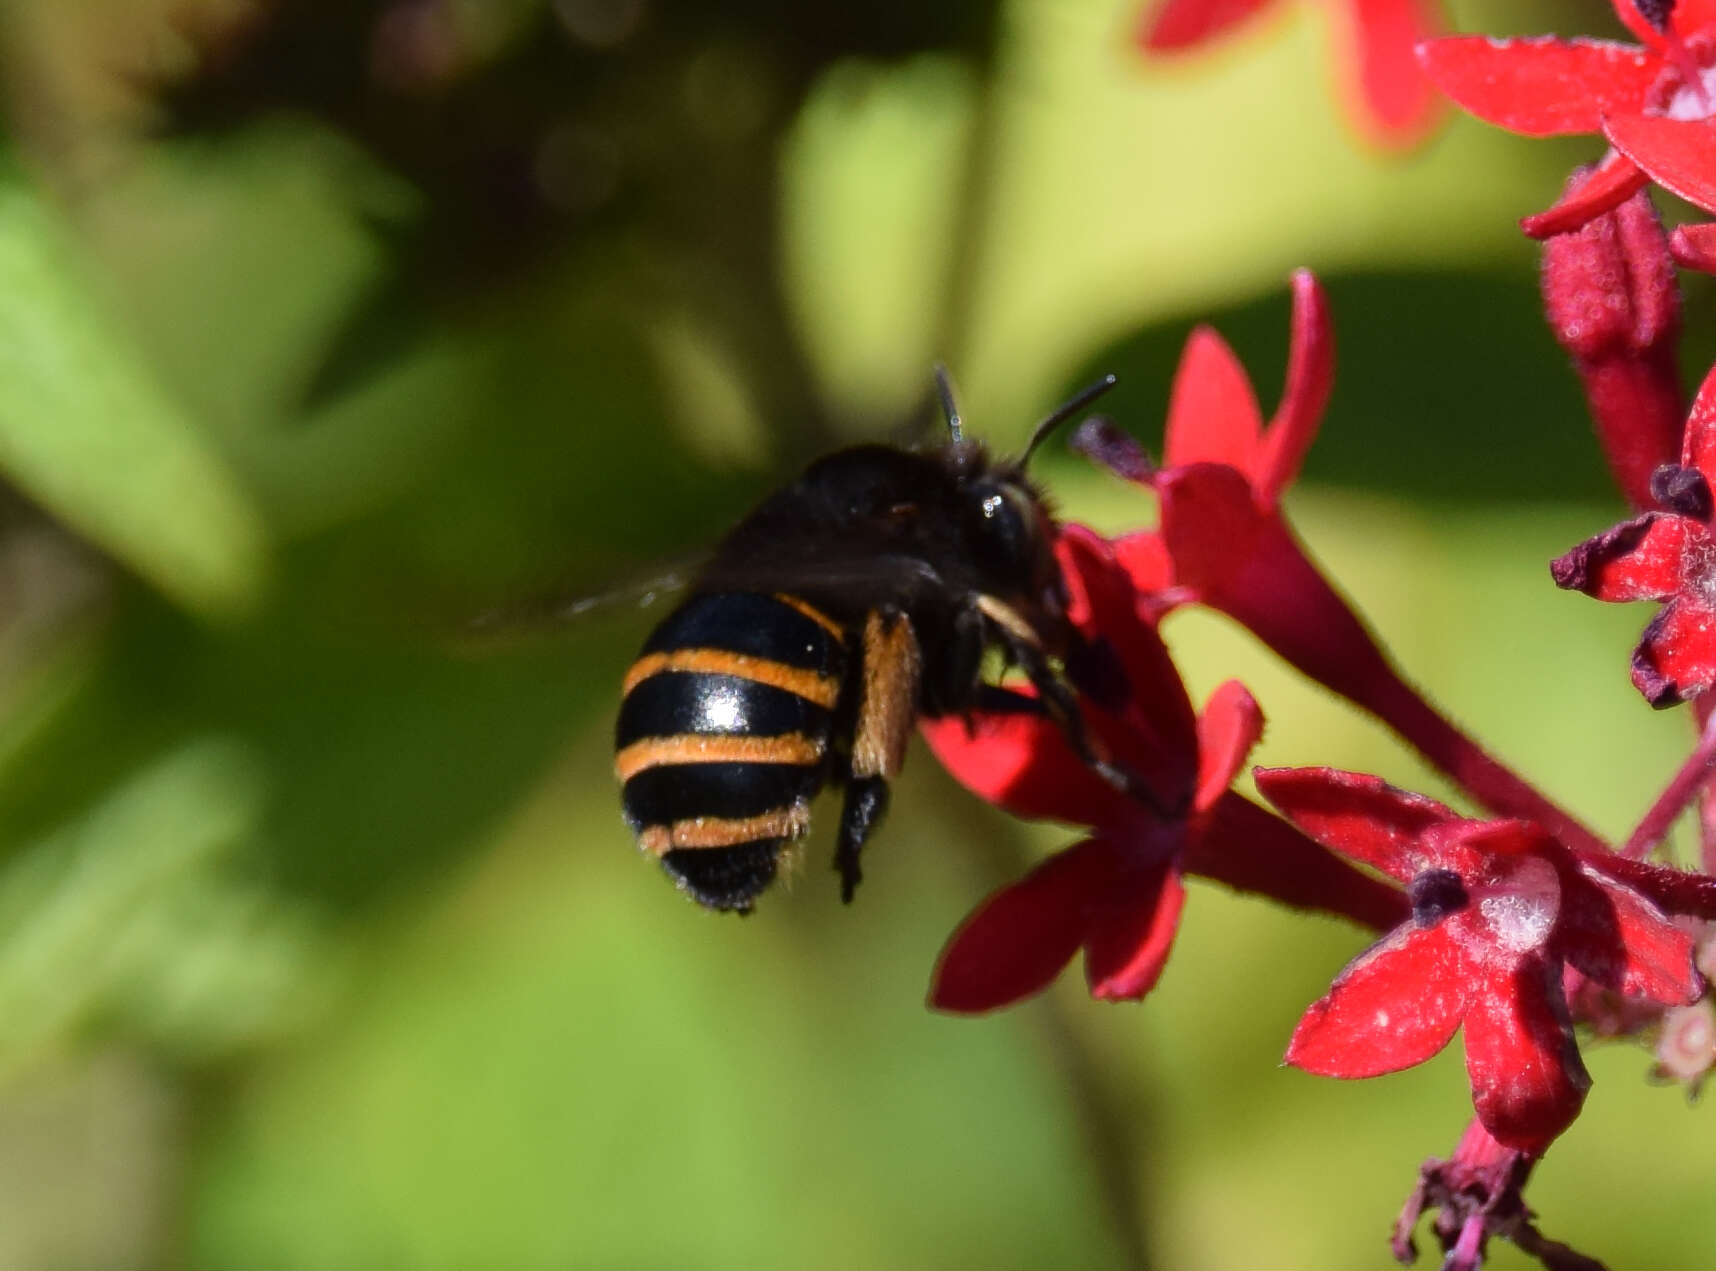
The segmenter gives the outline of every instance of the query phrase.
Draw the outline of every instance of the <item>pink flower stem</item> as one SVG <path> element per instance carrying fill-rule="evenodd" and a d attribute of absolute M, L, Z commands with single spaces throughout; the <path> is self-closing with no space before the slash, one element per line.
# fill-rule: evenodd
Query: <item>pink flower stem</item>
<path fill-rule="evenodd" d="M 1704 721 L 1698 744 L 1638 824 L 1619 851 L 1621 855 L 1634 860 L 1643 859 L 1665 836 L 1686 807 L 1708 784 L 1712 773 L 1716 771 L 1716 714 Z"/>
<path fill-rule="evenodd" d="M 1356 701 L 1373 713 L 1491 812 L 1534 821 L 1570 848 L 1585 852 L 1609 852 L 1609 844 L 1491 755 L 1431 705 L 1386 663 L 1380 675 L 1373 676 L 1367 693 Z"/>

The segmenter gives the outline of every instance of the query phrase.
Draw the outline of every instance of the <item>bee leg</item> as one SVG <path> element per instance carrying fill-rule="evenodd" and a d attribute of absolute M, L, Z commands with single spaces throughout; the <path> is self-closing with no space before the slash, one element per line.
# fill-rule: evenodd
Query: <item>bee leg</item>
<path fill-rule="evenodd" d="M 887 779 L 881 776 L 853 777 L 847 784 L 835 856 L 835 866 L 841 877 L 841 895 L 844 903 L 850 903 L 861 880 L 860 851 L 868 836 L 880 821 L 888 806 L 889 790 Z"/>
<path fill-rule="evenodd" d="M 887 782 L 899 772 L 916 717 L 921 670 L 921 652 L 909 618 L 896 609 L 876 609 L 867 614 L 861 653 L 861 687 L 845 802 L 836 852 L 836 867 L 842 878 L 842 899 L 849 903 L 861 876 L 859 853 L 864 841 L 885 812 L 888 798 Z"/>
<path fill-rule="evenodd" d="M 1136 773 L 1102 753 L 1088 731 L 1073 688 L 1055 672 L 1040 646 L 1033 641 L 1018 640 L 1011 632 L 1003 632 L 1003 643 L 1037 691 L 1044 710 L 1060 729 L 1080 759 L 1110 785 L 1147 806 L 1164 820 L 1176 819 L 1184 810 L 1167 808 L 1155 791 Z"/>

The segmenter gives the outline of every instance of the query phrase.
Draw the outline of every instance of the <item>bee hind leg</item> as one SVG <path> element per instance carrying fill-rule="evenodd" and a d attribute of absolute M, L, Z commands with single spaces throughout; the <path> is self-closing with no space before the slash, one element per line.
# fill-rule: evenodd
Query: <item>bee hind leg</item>
<path fill-rule="evenodd" d="M 860 853 L 863 844 L 886 812 L 889 799 L 889 788 L 886 778 L 878 776 L 854 777 L 847 783 L 835 856 L 835 867 L 841 878 L 841 895 L 843 903 L 850 903 L 861 880 Z"/>
<path fill-rule="evenodd" d="M 877 609 L 867 615 L 862 642 L 861 690 L 844 805 L 834 864 L 841 877 L 842 900 L 849 903 L 862 876 L 858 858 L 863 844 L 882 817 L 888 804 L 888 781 L 899 772 L 916 717 L 922 666 L 920 647 L 910 620 L 899 610 Z"/>

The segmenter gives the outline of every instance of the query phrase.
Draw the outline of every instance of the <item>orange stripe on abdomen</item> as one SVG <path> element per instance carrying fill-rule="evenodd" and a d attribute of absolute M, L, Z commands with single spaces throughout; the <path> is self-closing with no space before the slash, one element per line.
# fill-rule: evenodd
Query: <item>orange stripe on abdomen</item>
<path fill-rule="evenodd" d="M 824 752 L 824 742 L 799 734 L 770 737 L 709 734 L 687 734 L 643 739 L 621 749 L 615 756 L 615 773 L 622 783 L 645 769 L 666 765 L 721 763 L 758 763 L 808 766 L 819 762 Z"/>
<path fill-rule="evenodd" d="M 628 694 L 640 683 L 656 675 L 669 672 L 686 672 L 725 675 L 764 684 L 791 692 L 826 709 L 832 709 L 840 695 L 840 683 L 837 679 L 775 661 L 716 649 L 683 649 L 645 655 L 632 665 L 623 682 L 622 696 Z"/>
<path fill-rule="evenodd" d="M 655 825 L 644 828 L 638 835 L 639 845 L 658 857 L 672 850 L 720 848 L 766 839 L 796 840 L 806 830 L 809 820 L 808 804 L 798 802 L 773 812 L 745 818 L 697 818 L 682 820 L 669 825 Z"/>

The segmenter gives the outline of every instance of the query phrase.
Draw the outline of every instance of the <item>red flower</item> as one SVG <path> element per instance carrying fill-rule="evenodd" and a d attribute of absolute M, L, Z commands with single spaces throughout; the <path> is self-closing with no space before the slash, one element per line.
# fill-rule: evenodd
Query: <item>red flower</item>
<path fill-rule="evenodd" d="M 1251 387 L 1235 355 L 1214 331 L 1200 327 L 1190 338 L 1176 374 L 1166 433 L 1164 466 L 1156 467 L 1129 435 L 1097 420 L 1080 427 L 1073 444 L 1118 474 L 1155 490 L 1160 506 L 1159 530 L 1123 537 L 1114 546 L 1154 618 L 1180 603 L 1197 602 L 1229 614 L 1300 671 L 1380 718 L 1493 811 L 1532 818 L 1572 844 L 1601 848 L 1600 840 L 1497 762 L 1426 703 L 1395 669 L 1369 631 L 1304 550 L 1281 514 L 1280 500 L 1314 438 L 1333 385 L 1334 339 L 1326 297 L 1312 273 L 1294 274 L 1291 346 L 1283 400 L 1266 426 Z"/>
<path fill-rule="evenodd" d="M 1141 590 L 1158 593 L 1159 609 L 1192 600 L 1228 613 L 1311 677 L 1361 702 L 1393 675 L 1372 636 L 1306 555 L 1281 516 L 1279 497 L 1294 479 L 1321 423 L 1334 381 L 1334 339 L 1326 296 L 1313 274 L 1303 269 L 1294 275 L 1291 347 L 1283 400 L 1266 426 L 1244 369 L 1226 342 L 1208 326 L 1192 332 L 1176 372 L 1160 468 L 1120 452 L 1129 440 L 1117 434 L 1079 433 L 1077 443 L 1109 466 L 1155 490 L 1160 502 L 1159 530 L 1118 539 L 1115 550 Z"/>
<path fill-rule="evenodd" d="M 1128 701 L 1115 712 L 1085 702 L 1084 712 L 1099 742 L 1155 790 L 1159 806 L 1183 810 L 1167 819 L 1101 780 L 1073 752 L 1060 731 L 1021 694 L 1021 710 L 976 712 L 970 721 L 952 717 L 924 721 L 922 731 L 944 766 L 967 787 L 1016 815 L 1088 825 L 1095 833 L 989 897 L 954 933 L 936 969 L 929 1001 L 943 1010 L 978 1012 L 1000 1007 L 1043 989 L 1082 947 L 1092 996 L 1110 1000 L 1142 998 L 1155 983 L 1167 958 L 1184 900 L 1183 873 L 1192 872 L 1309 908 L 1321 908 L 1383 926 L 1399 918 L 1399 900 L 1389 889 L 1350 868 L 1273 816 L 1227 789 L 1262 730 L 1262 713 L 1243 686 L 1233 681 L 1216 690 L 1200 718 L 1194 716 L 1183 686 L 1108 541 L 1079 526 L 1065 528 L 1058 550 L 1073 596 L 1072 617 L 1088 637 L 1114 649 L 1128 680 Z"/>
<path fill-rule="evenodd" d="M 1420 139 L 1436 119 L 1436 96 L 1414 60 L 1414 46 L 1438 27 L 1430 0 L 1350 0 L 1337 7 L 1349 65 L 1346 94 L 1352 102 L 1351 114 L 1362 131 L 1376 144 L 1393 148 L 1410 145 Z M 1170 54 L 1203 45 L 1244 22 L 1269 5 L 1273 0 L 1164 0 L 1143 21 L 1137 38 L 1147 53 Z"/>
<path fill-rule="evenodd" d="M 1550 565 L 1557 585 L 1608 601 L 1654 600 L 1667 602 L 1642 635 L 1632 658 L 1632 680 L 1653 706 L 1666 707 L 1696 696 L 1716 684 L 1716 536 L 1712 532 L 1711 478 L 1716 472 L 1716 374 L 1714 370 L 1701 387 L 1687 422 L 1679 467 L 1663 467 L 1652 480 L 1652 489 L 1663 508 L 1617 526 L 1577 546 Z"/>
<path fill-rule="evenodd" d="M 1691 1002 L 1702 992 L 1690 937 L 1636 891 L 1592 869 L 1529 821 L 1472 821 L 1425 797 L 1396 790 L 1375 777 L 1323 769 L 1257 771 L 1258 787 L 1287 817 L 1327 846 L 1405 883 L 1412 917 L 1351 963 L 1301 1019 L 1286 1054 L 1287 1063 L 1324 1075 L 1356 1079 L 1396 1071 L 1431 1058 L 1463 1027 L 1475 1108 L 1488 1133 L 1508 1148 L 1539 1154 L 1579 1113 L 1589 1081 L 1575 1045 L 1561 982 L 1566 966 L 1619 993 L 1666 1003 Z"/>
<path fill-rule="evenodd" d="M 1615 148 L 1551 209 L 1521 222 L 1527 233 L 1542 238 L 1569 230 L 1618 205 L 1651 180 L 1707 210 L 1716 210 L 1716 133 L 1710 120 L 1716 113 L 1716 0 L 1681 0 L 1658 25 L 1642 15 L 1631 0 L 1613 0 L 1618 16 L 1642 40 L 1642 46 L 1587 39 L 1452 37 L 1421 44 L 1418 55 L 1431 79 L 1471 113 L 1509 130 L 1532 136 L 1602 133 Z"/>

